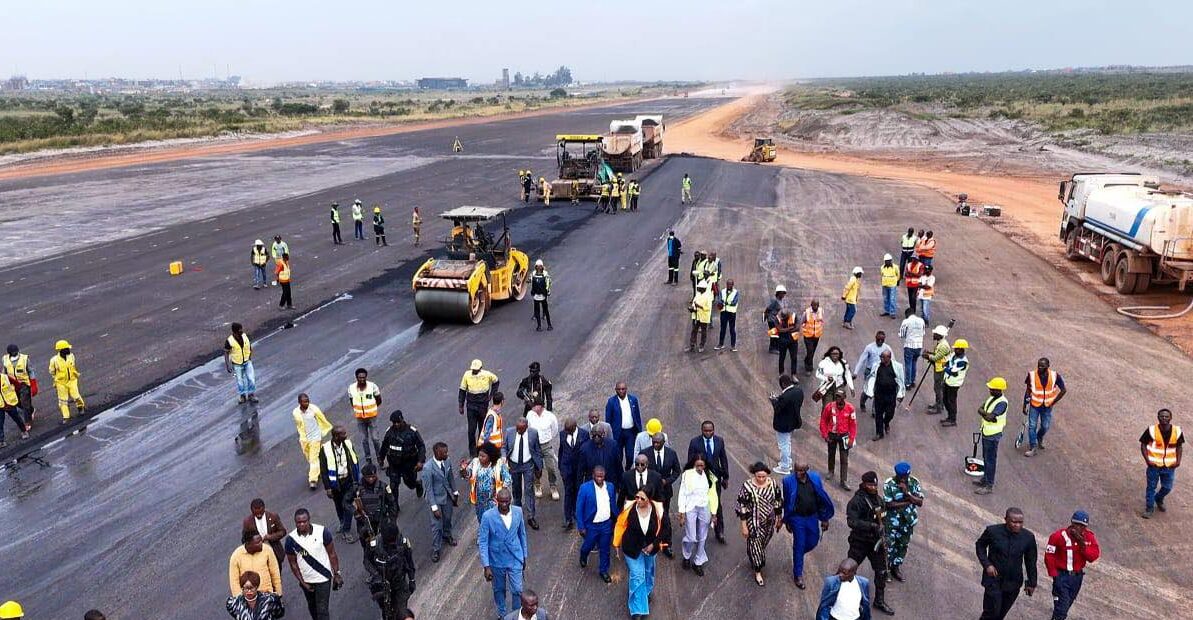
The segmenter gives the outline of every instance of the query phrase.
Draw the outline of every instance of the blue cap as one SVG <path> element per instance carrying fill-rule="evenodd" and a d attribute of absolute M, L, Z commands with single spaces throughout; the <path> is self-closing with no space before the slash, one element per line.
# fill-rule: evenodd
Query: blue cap
<path fill-rule="evenodd" d="M 911 464 L 905 461 L 901 461 L 894 466 L 894 471 L 897 476 L 902 476 L 909 475 L 912 469 Z"/>
<path fill-rule="evenodd" d="M 1089 526 L 1089 516 L 1087 512 L 1083 510 L 1079 510 L 1074 512 L 1071 518 L 1072 523 L 1084 525 Z"/>

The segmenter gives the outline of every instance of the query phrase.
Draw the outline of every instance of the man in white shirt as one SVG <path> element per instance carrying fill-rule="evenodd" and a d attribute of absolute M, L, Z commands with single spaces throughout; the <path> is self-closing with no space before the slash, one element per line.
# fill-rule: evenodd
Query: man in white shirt
<path fill-rule="evenodd" d="M 531 428 L 537 431 L 543 460 L 543 467 L 536 477 L 534 488 L 534 494 L 536 498 L 542 497 L 543 493 L 542 484 L 542 475 L 544 471 L 547 475 L 551 499 L 556 501 L 560 498 L 557 485 L 560 480 L 560 475 L 558 463 L 558 443 L 555 439 L 559 436 L 560 430 L 557 418 L 553 412 L 546 410 L 541 399 L 536 399 L 526 417 Z"/>
<path fill-rule="evenodd" d="M 294 514 L 295 528 L 284 538 L 284 546 L 289 566 L 297 579 L 304 595 L 312 618 L 329 618 L 329 604 L 331 591 L 342 586 L 343 581 L 339 568 L 339 562 L 331 532 L 322 526 L 311 522 L 308 509 L 300 508 Z"/>
<path fill-rule="evenodd" d="M 615 501 L 615 492 L 614 485 L 606 480 L 606 472 L 603 466 L 598 465 L 592 469 L 592 479 L 582 485 L 578 494 L 576 513 L 577 531 L 584 539 L 580 549 L 580 564 L 582 568 L 587 566 L 589 554 L 595 549 L 599 556 L 599 575 L 606 584 L 611 583 L 609 571 L 614 518 L 613 506 Z"/>
<path fill-rule="evenodd" d="M 914 309 L 908 308 L 905 312 L 905 319 L 901 324 L 898 333 L 903 342 L 905 381 L 905 388 L 910 389 L 914 387 L 916 380 L 916 364 L 922 353 L 924 335 L 926 328 L 925 321 L 916 314 Z"/>
<path fill-rule="evenodd" d="M 839 566 L 837 573 L 826 578 L 824 584 L 816 617 L 834 620 L 869 620 L 871 616 L 869 601 L 868 580 L 862 576 L 856 575 L 857 565 L 853 560 L 846 559 Z"/>

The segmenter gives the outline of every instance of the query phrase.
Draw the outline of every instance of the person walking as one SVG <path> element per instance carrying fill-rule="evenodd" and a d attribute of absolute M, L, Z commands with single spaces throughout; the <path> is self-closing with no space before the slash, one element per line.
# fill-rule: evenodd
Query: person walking
<path fill-rule="evenodd" d="M 664 516 L 663 506 L 644 489 L 638 489 L 617 517 L 613 532 L 612 545 L 620 550 L 625 560 L 627 569 L 628 609 L 632 620 L 646 619 L 650 613 L 650 599 L 653 593 L 656 562 L 656 556 L 660 549 L 667 545 L 664 529 L 670 529 L 670 525 Z"/>
<path fill-rule="evenodd" d="M 514 610 L 506 614 L 501 620 L 550 620 L 548 613 L 539 607 L 539 600 L 536 592 L 529 589 L 524 589 L 520 595 L 520 608 Z"/>
<path fill-rule="evenodd" d="M 933 263 L 937 246 L 937 241 L 932 230 L 928 230 L 922 238 L 917 241 L 914 258 L 918 259 L 924 266 L 931 266 Z"/>
<path fill-rule="evenodd" d="M 661 496 L 662 484 L 662 479 L 661 475 L 649 467 L 649 457 L 642 453 L 635 455 L 634 467 L 630 470 L 623 472 L 616 505 L 623 506 L 633 502 L 636 493 L 642 491 L 652 498 Z"/>
<path fill-rule="evenodd" d="M 856 307 L 860 291 L 860 281 L 864 273 L 862 268 L 859 266 L 853 269 L 852 274 L 842 292 L 841 298 L 845 303 L 845 311 L 842 324 L 842 328 L 852 330 L 853 326 L 852 322 L 856 314 Z"/>
<path fill-rule="evenodd" d="M 665 244 L 665 250 L 667 258 L 668 274 L 667 284 L 675 286 L 679 283 L 679 263 L 682 253 L 682 241 L 675 234 L 674 230 L 669 229 Z"/>
<path fill-rule="evenodd" d="M 591 479 L 592 473 L 597 466 L 603 467 L 607 474 L 608 483 L 616 487 L 620 482 L 621 474 L 624 470 L 621 450 L 613 440 L 607 438 L 604 426 L 596 426 L 590 430 L 590 439 L 580 446 L 580 478 L 581 482 Z"/>
<path fill-rule="evenodd" d="M 921 284 L 921 279 L 924 274 L 924 265 L 917 256 L 912 256 L 907 264 L 906 269 L 903 273 L 904 284 L 906 288 L 908 297 L 908 307 L 912 309 L 917 309 L 918 296 Z"/>
<path fill-rule="evenodd" d="M 380 246 L 388 246 L 385 229 L 385 222 L 380 205 L 375 204 L 373 208 L 373 214 L 372 221 L 375 240 L 375 245 Z"/>
<path fill-rule="evenodd" d="M 854 365 L 851 378 L 855 380 L 861 376 L 864 387 L 870 378 L 870 373 L 878 363 L 882 353 L 892 353 L 892 349 L 885 342 L 885 332 L 880 330 L 875 333 L 874 341 L 865 347 Z M 867 393 L 864 389 L 860 399 L 860 411 L 866 412 Z"/>
<path fill-rule="evenodd" d="M 706 345 L 708 328 L 711 320 L 714 297 L 709 288 L 708 282 L 703 280 L 697 283 L 697 292 L 690 303 L 691 319 L 691 327 L 688 352 L 696 352 L 703 353 Z M 699 349 L 696 348 L 699 341 Z"/>
<path fill-rule="evenodd" d="M 652 436 L 652 443 L 650 447 L 638 454 L 647 456 L 649 468 L 660 475 L 661 481 L 661 490 L 657 500 L 662 504 L 664 521 L 669 524 L 662 533 L 663 541 L 663 552 L 666 557 L 673 558 L 674 554 L 672 550 L 672 529 L 670 525 L 670 511 L 671 501 L 675 493 L 675 484 L 682 474 L 682 468 L 675 450 L 666 445 L 666 435 L 660 432 Z"/>
<path fill-rule="evenodd" d="M 779 449 L 780 459 L 774 470 L 776 474 L 785 475 L 790 473 L 792 465 L 791 446 L 791 434 L 802 427 L 802 421 L 801 410 L 804 397 L 804 393 L 791 375 L 783 374 L 779 378 L 780 393 L 770 395 L 773 412 L 772 427 L 776 434 L 776 441 Z"/>
<path fill-rule="evenodd" d="M 542 260 L 538 259 L 535 263 L 533 272 L 531 276 L 531 294 L 533 302 L 534 318 L 536 322 L 536 331 L 542 331 L 542 320 L 546 319 L 548 332 L 553 330 L 549 309 L 548 298 L 551 293 L 551 277 Z"/>
<path fill-rule="evenodd" d="M 948 327 L 938 324 L 932 331 L 932 349 L 923 351 L 922 357 L 933 364 L 933 372 L 934 402 L 927 406 L 927 414 L 940 414 L 944 408 L 944 372 L 948 359 L 953 353 L 953 348 L 946 339 L 949 331 Z"/>
<path fill-rule="evenodd" d="M 796 371 L 798 354 L 799 333 L 796 317 L 784 309 L 779 315 L 777 325 L 775 329 L 777 333 L 777 344 L 779 355 L 779 375 L 784 374 L 785 361 L 789 360 L 786 366 L 790 368 L 790 374 L 794 375 Z"/>
<path fill-rule="evenodd" d="M 55 387 L 59 407 L 62 418 L 59 424 L 64 425 L 69 422 L 71 415 L 70 406 L 73 404 L 79 416 L 83 416 L 85 412 L 85 403 L 81 396 L 79 385 L 80 374 L 70 343 L 65 340 L 58 340 L 55 345 L 56 354 L 49 361 L 48 372 L 52 379 Z"/>
<path fill-rule="evenodd" d="M 230 592 L 234 596 L 241 592 L 241 576 L 248 571 L 256 572 L 260 577 L 259 591 L 273 593 L 279 596 L 283 594 L 278 560 L 272 549 L 265 550 L 264 540 L 259 533 L 251 532 L 242 537 L 243 543 L 233 551 L 229 559 L 228 568 Z"/>
<path fill-rule="evenodd" d="M 411 546 L 407 538 L 403 536 L 397 522 L 387 522 L 381 529 L 378 536 L 374 537 L 364 548 L 364 565 L 368 575 L 367 582 L 370 593 L 380 608 L 383 618 L 387 620 L 406 610 L 410 597 L 416 589 L 416 568 L 413 558 Z"/>
<path fill-rule="evenodd" d="M 392 489 L 395 505 L 399 497 L 400 486 L 404 484 L 406 488 L 414 490 L 418 498 L 424 497 L 425 491 L 420 475 L 426 461 L 426 446 L 421 434 L 416 427 L 406 422 L 402 410 L 394 410 L 390 416 L 391 426 L 386 430 L 378 451 L 378 466 L 384 467 Z"/>
<path fill-rule="evenodd" d="M 311 522 L 309 510 L 300 507 L 294 514 L 295 528 L 288 533 L 283 543 L 290 568 L 297 580 L 306 600 L 311 620 L 330 620 L 330 597 L 333 587 L 338 590 L 343 584 L 338 555 L 335 548 L 332 534 L 323 526 Z"/>
<path fill-rule="evenodd" d="M 625 382 L 616 382 L 615 387 L 615 394 L 607 399 L 605 407 L 605 420 L 610 426 L 614 433 L 612 439 L 616 445 L 620 447 L 624 458 L 622 467 L 618 469 L 618 473 L 625 469 L 630 469 L 634 455 L 633 446 L 637 435 L 643 428 L 643 420 L 638 399 L 636 395 L 628 393 L 628 388 Z"/>
<path fill-rule="evenodd" d="M 264 543 L 270 546 L 279 567 L 285 560 L 285 554 L 283 543 L 286 533 L 285 528 L 278 514 L 267 510 L 264 500 L 260 498 L 254 498 L 250 503 L 250 515 L 245 517 L 242 521 L 242 540 L 246 540 L 253 535 L 260 535 Z"/>
<path fill-rule="evenodd" d="M 805 353 L 803 365 L 804 375 L 812 374 L 814 367 L 814 356 L 823 333 L 824 325 L 824 318 L 818 300 L 812 299 L 808 307 L 803 311 L 800 321 L 800 330 L 803 337 Z"/>
<path fill-rule="evenodd" d="M 1147 467 L 1146 474 L 1145 509 L 1141 517 L 1151 518 L 1157 508 L 1161 513 L 1166 511 L 1164 500 L 1173 488 L 1176 470 L 1182 463 L 1184 437 L 1180 426 L 1172 424 L 1172 412 L 1167 408 L 1157 411 L 1157 423 L 1146 429 L 1140 437 L 1141 453 Z"/>
<path fill-rule="evenodd" d="M 305 392 L 298 395 L 298 404 L 292 412 L 301 450 L 308 465 L 308 485 L 311 490 L 316 489 L 320 481 L 321 472 L 319 458 L 323 437 L 332 431 L 333 427 L 319 407 L 311 403 L 309 397 Z"/>
<path fill-rule="evenodd" d="M 804 557 L 818 545 L 822 532 L 827 530 L 835 511 L 833 503 L 824 488 L 819 474 L 811 471 L 806 461 L 795 462 L 793 473 L 784 477 L 782 484 L 782 521 L 788 533 L 792 534 L 792 573 L 795 585 L 802 590 L 806 588 L 803 578 Z"/>
<path fill-rule="evenodd" d="M 412 220 L 411 224 L 414 237 L 414 246 L 418 248 L 421 244 L 421 234 L 422 218 L 420 213 L 419 206 L 413 207 Z"/>
<path fill-rule="evenodd" d="M 900 269 L 893 264 L 893 256 L 889 253 L 884 255 L 882 264 L 879 269 L 880 273 L 880 284 L 882 288 L 883 298 L 883 311 L 879 316 L 890 317 L 896 317 L 896 295 L 898 283 L 900 279 Z"/>
<path fill-rule="evenodd" d="M 779 320 L 779 316 L 785 308 L 785 304 L 784 300 L 787 294 L 787 290 L 784 285 L 776 285 L 774 296 L 769 302 L 764 311 L 764 320 L 766 321 L 769 340 L 769 353 L 778 354 L 779 350 L 778 341 L 778 333 L 777 328 Z"/>
<path fill-rule="evenodd" d="M 544 203 L 544 207 L 549 207 L 553 191 L 552 185 L 544 177 L 540 177 L 538 181 L 540 188 L 542 198 Z"/>
<path fill-rule="evenodd" d="M 818 400 L 826 403 L 834 398 L 837 391 L 846 390 L 850 393 L 855 392 L 852 373 L 844 359 L 843 353 L 839 347 L 833 345 L 826 352 L 816 369 L 815 376 L 818 382 L 818 387 L 813 396 L 813 400 Z"/>
<path fill-rule="evenodd" d="M 629 188 L 629 201 L 630 199 L 629 210 L 632 212 L 638 212 L 638 201 L 641 190 L 639 181 L 635 179 L 630 181 Z"/>
<path fill-rule="evenodd" d="M 487 442 L 498 448 L 504 447 L 504 427 L 501 413 L 503 408 L 504 396 L 503 392 L 498 392 L 493 395 L 491 406 L 485 414 L 480 429 L 480 436 L 477 441 L 478 445 Z"/>
<path fill-rule="evenodd" d="M 477 457 L 477 447 L 485 440 L 478 433 L 490 402 L 492 395 L 497 392 L 500 384 L 499 378 L 495 374 L 484 369 L 482 361 L 478 359 L 474 359 L 462 377 L 458 394 L 459 415 L 465 415 L 467 405 L 467 419 L 470 456 Z"/>
<path fill-rule="evenodd" d="M 573 416 L 564 416 L 563 427 L 559 434 L 559 443 L 558 447 L 560 476 L 563 489 L 563 520 L 562 527 L 565 532 L 575 526 L 574 516 L 578 490 L 582 480 L 581 472 L 582 466 L 581 446 L 589 440 L 589 434 L 587 430 L 579 427 Z"/>
<path fill-rule="evenodd" d="M 21 408 L 17 391 L 7 374 L 0 373 L 0 448 L 7 447 L 6 437 L 4 428 L 5 422 L 4 416 L 8 416 L 16 423 L 17 429 L 21 434 L 21 440 L 29 439 L 28 431 L 30 427 L 26 417 L 25 410 Z"/>
<path fill-rule="evenodd" d="M 482 517 L 478 531 L 478 542 L 479 556 L 485 580 L 492 584 L 493 598 L 499 618 L 506 614 L 506 593 L 509 592 L 513 609 L 519 609 L 525 570 L 528 558 L 528 547 L 527 536 L 521 508 L 512 505 L 512 498 L 509 489 L 502 488 L 495 496 L 496 506 L 487 510 Z"/>
<path fill-rule="evenodd" d="M 1073 513 L 1069 526 L 1057 530 L 1049 536 L 1044 556 L 1044 563 L 1047 571 L 1052 580 L 1053 609 L 1052 620 L 1065 620 L 1081 589 L 1086 565 L 1097 561 L 1100 557 L 1100 547 L 1096 537 L 1089 527 L 1090 518 L 1085 510 L 1078 510 Z"/>
<path fill-rule="evenodd" d="M 361 200 L 356 199 L 352 206 L 352 215 L 354 226 L 354 240 L 365 240 L 363 225 L 363 208 Z"/>
<path fill-rule="evenodd" d="M 364 368 L 357 368 L 354 372 L 355 381 L 348 386 L 347 392 L 353 414 L 357 422 L 358 428 L 364 437 L 364 448 L 367 463 L 373 461 L 373 451 L 377 450 L 378 456 L 382 454 L 374 434 L 374 423 L 377 417 L 382 401 L 381 392 L 376 384 L 368 380 L 368 371 Z"/>
<path fill-rule="evenodd" d="M 249 570 L 241 574 L 231 596 L 227 599 L 225 607 L 231 617 L 235 620 L 270 620 L 281 617 L 284 612 L 280 595 L 264 591 L 259 591 L 262 575 L 255 571 Z M 103 619 L 103 614 L 97 616 L 89 612 L 84 616 L 84 620 Z M 0 615 L 0 618 L 19 618 L 23 616 L 8 616 Z"/>
<path fill-rule="evenodd" d="M 816 615 L 816 620 L 871 620 L 871 608 L 869 590 L 869 581 L 864 577 L 856 574 L 858 566 L 851 558 L 840 562 L 836 573 L 825 578 Z"/>
<path fill-rule="evenodd" d="M 847 523 L 850 530 L 848 541 L 849 546 L 848 557 L 855 562 L 869 561 L 874 572 L 875 594 L 873 608 L 894 616 L 894 610 L 885 603 L 885 588 L 888 565 L 886 550 L 884 526 L 885 503 L 878 491 L 878 478 L 875 472 L 869 471 L 863 474 L 861 485 L 847 505 Z"/>
<path fill-rule="evenodd" d="M 908 228 L 906 233 L 900 239 L 900 244 L 901 252 L 899 266 L 899 272 L 903 275 L 907 263 L 914 254 L 916 245 L 919 239 L 915 232 L 915 228 Z"/>
<path fill-rule="evenodd" d="M 542 466 L 536 473 L 534 484 L 534 498 L 543 498 L 543 479 L 545 474 L 548 484 L 549 495 L 553 501 L 558 501 L 560 497 L 558 489 L 558 485 L 561 478 L 558 461 L 558 438 L 560 430 L 558 421 L 554 413 L 546 409 L 541 399 L 536 401 L 530 412 L 525 415 L 530 428 L 537 432 L 542 458 Z"/>
<path fill-rule="evenodd" d="M 894 417 L 897 406 L 902 403 L 905 395 L 905 387 L 903 382 L 904 372 L 902 365 L 892 360 L 892 352 L 888 349 L 881 353 L 878 360 L 867 372 L 868 377 L 862 395 L 869 395 L 874 401 L 875 434 L 872 440 L 882 440 L 890 430 L 890 424 Z"/>
<path fill-rule="evenodd" d="M 486 442 L 479 447 L 477 456 L 461 468 L 460 476 L 469 481 L 469 497 L 479 525 L 485 512 L 496 505 L 495 500 L 496 493 L 504 489 L 508 490 L 513 483 L 507 462 L 502 458 L 500 449 L 490 443 Z"/>
<path fill-rule="evenodd" d="M 420 471 L 420 480 L 431 515 L 431 561 L 434 563 L 439 561 L 444 544 L 455 547 L 457 543 L 453 536 L 453 521 L 454 509 L 458 507 L 459 495 L 455 488 L 454 477 L 449 470 L 448 460 L 449 456 L 447 443 L 437 441 L 432 447 L 432 461 Z"/>
<path fill-rule="evenodd" d="M 1027 417 L 1027 438 L 1029 449 L 1025 452 L 1024 457 L 1031 457 L 1044 448 L 1044 437 L 1051 427 L 1053 407 L 1066 395 L 1067 390 L 1062 376 L 1050 368 L 1050 360 L 1044 356 L 1038 360 L 1036 371 L 1029 374 L 1025 380 L 1025 388 L 1023 406 L 1023 412 Z"/>
<path fill-rule="evenodd" d="M 332 227 L 333 244 L 338 245 L 343 244 L 341 236 L 340 224 L 341 220 L 339 210 L 338 211 L 339 206 L 338 202 L 331 202 L 330 219 Z"/>
<path fill-rule="evenodd" d="M 917 362 L 923 352 L 923 341 L 925 330 L 925 321 L 917 315 L 913 309 L 907 308 L 904 312 L 904 319 L 900 326 L 898 334 L 903 343 L 903 364 L 905 372 L 904 378 L 905 388 L 912 389 L 916 383 Z"/>
<path fill-rule="evenodd" d="M 542 402 L 545 411 L 553 411 L 554 407 L 551 382 L 541 374 L 541 364 L 537 360 L 530 363 L 528 368 L 529 372 L 528 376 L 522 378 L 518 385 L 515 396 L 524 402 L 524 414 L 529 413 L 536 402 Z M 540 440 L 544 439 L 540 431 Z"/>
<path fill-rule="evenodd" d="M 959 392 L 964 383 L 969 366 L 969 361 L 967 357 L 968 341 L 959 337 L 953 344 L 953 353 L 947 360 L 944 371 L 944 403 L 947 414 L 946 419 L 941 421 L 941 425 L 947 427 L 956 426 L 957 406 L 957 400 Z"/>
<path fill-rule="evenodd" d="M 681 204 L 685 205 L 693 202 L 692 195 L 692 181 L 688 173 L 685 172 L 681 182 Z"/>
<path fill-rule="evenodd" d="M 707 458 L 703 452 L 698 452 L 690 457 L 681 477 L 677 509 L 679 514 L 679 522 L 684 531 L 682 548 L 683 552 L 683 569 L 693 569 L 697 576 L 704 576 L 704 566 L 708 560 L 706 552 L 706 542 L 709 529 L 715 526 L 716 516 L 720 509 L 718 488 L 720 481 L 707 465 Z"/>
<path fill-rule="evenodd" d="M 730 347 L 733 352 L 737 352 L 736 339 L 736 320 L 740 298 L 740 293 L 735 287 L 734 279 L 727 279 L 725 288 L 720 293 L 717 304 L 720 308 L 720 330 L 718 344 L 714 349 L 719 350 L 724 348 L 725 339 L 727 328 L 730 336 Z"/>
<path fill-rule="evenodd" d="M 931 322 L 932 308 L 934 298 L 936 277 L 933 272 L 934 270 L 930 264 L 923 267 L 924 274 L 920 279 L 920 287 L 918 295 L 920 304 L 921 312 L 925 322 Z"/>
<path fill-rule="evenodd" d="M 1002 620 L 1008 615 L 1022 588 L 1025 595 L 1032 596 L 1037 586 L 1037 547 L 1034 534 L 1024 527 L 1025 520 L 1023 511 L 1016 507 L 1009 507 L 1005 512 L 1004 523 L 987 526 L 975 543 L 976 556 L 983 569 L 982 584 L 984 590 L 983 601 L 983 610 L 980 620 Z"/>
<path fill-rule="evenodd" d="M 747 556 L 754 574 L 754 579 L 758 586 L 765 586 L 765 581 L 762 571 L 766 563 L 766 549 L 774 533 L 781 527 L 783 502 L 780 486 L 770 477 L 771 471 L 763 462 L 756 462 L 749 469 L 751 477 L 745 480 L 737 497 L 735 511 L 741 522 L 741 533 L 746 545 Z"/>
<path fill-rule="evenodd" d="M 911 475 L 912 468 L 910 463 L 902 461 L 894 465 L 894 476 L 885 481 L 883 487 L 883 500 L 885 504 L 884 526 L 886 550 L 890 576 L 900 582 L 905 581 L 900 569 L 904 562 L 915 526 L 918 522 L 918 509 L 923 506 L 924 494 L 919 480 Z"/>
<path fill-rule="evenodd" d="M 253 404 L 260 402 L 255 395 L 255 373 L 252 361 L 252 346 L 248 335 L 244 333 L 242 324 L 234 322 L 230 326 L 231 332 L 224 344 L 224 359 L 227 372 L 235 375 L 238 395 L 238 403 L 252 402 Z"/>
<path fill-rule="evenodd" d="M 1008 410 L 1008 402 L 1003 394 L 1007 386 L 1005 379 L 1001 377 L 994 377 L 985 384 L 989 390 L 989 396 L 979 409 L 980 421 L 980 430 L 984 468 L 982 478 L 973 482 L 979 487 L 974 493 L 985 495 L 993 492 L 995 481 L 998 449 L 1006 423 L 1006 414 Z"/>
<path fill-rule="evenodd" d="M 379 479 L 377 467 L 371 463 L 361 468 L 361 480 L 345 499 L 353 509 L 356 525 L 356 531 L 363 548 L 367 551 L 380 533 L 384 525 L 397 522 L 398 507 L 390 486 Z"/>
<path fill-rule="evenodd" d="M 359 462 L 346 429 L 340 425 L 335 425 L 331 433 L 331 440 L 323 444 L 320 454 L 320 465 L 321 477 L 326 494 L 333 502 L 340 525 L 338 533 L 349 545 L 357 541 L 351 530 L 354 510 L 348 501 L 361 478 Z"/>
<path fill-rule="evenodd" d="M 292 294 L 292 276 L 290 260 L 290 255 L 284 252 L 275 264 L 275 277 L 281 289 L 281 295 L 279 301 L 279 308 L 289 309 L 293 309 Z"/>
<path fill-rule="evenodd" d="M 598 464 L 591 472 L 592 479 L 582 484 L 578 493 L 575 517 L 578 534 L 584 539 L 579 552 L 579 563 L 582 569 L 587 566 L 589 554 L 596 548 L 599 558 L 599 572 L 601 579 L 607 584 L 612 582 L 609 574 L 610 562 L 610 548 L 612 541 L 616 495 L 615 485 L 606 481 L 606 469 Z"/>
<path fill-rule="evenodd" d="M 537 431 L 529 427 L 529 421 L 524 417 L 517 420 L 515 427 L 505 430 L 504 435 L 504 455 L 510 466 L 512 482 L 511 490 L 514 504 L 522 509 L 527 518 L 527 523 L 534 531 L 539 529 L 535 516 L 536 503 L 534 489 L 536 480 L 541 474 L 543 467 L 542 451 Z"/>
<path fill-rule="evenodd" d="M 3 372 L 8 378 L 16 393 L 18 406 L 24 411 L 26 431 L 30 430 L 35 416 L 36 410 L 32 398 L 37 395 L 37 378 L 28 355 L 20 352 L 19 346 L 15 344 L 8 344 L 6 351 L 7 355 L 2 358 Z"/>
<path fill-rule="evenodd" d="M 253 286 L 254 290 L 258 290 L 266 285 L 266 265 L 269 259 L 269 255 L 262 240 L 256 239 L 251 249 L 250 258 L 250 263 L 253 268 Z"/>
<path fill-rule="evenodd" d="M 856 443 L 857 429 L 856 414 L 853 406 L 846 401 L 845 391 L 838 387 L 834 400 L 825 404 L 821 412 L 819 428 L 822 439 L 827 444 L 828 468 L 828 477 L 833 478 L 835 467 L 836 453 L 840 452 L 840 488 L 846 491 L 853 490 L 847 485 L 848 471 L 848 453 Z"/>
<path fill-rule="evenodd" d="M 721 492 L 728 487 L 729 479 L 729 460 L 724 439 L 720 436 L 715 434 L 715 424 L 710 420 L 706 420 L 701 423 L 701 434 L 690 440 L 687 454 L 689 461 L 697 455 L 703 455 L 707 467 L 716 478 L 718 482 L 714 489 L 718 497 L 717 507 L 712 511 L 715 518 L 713 528 L 717 541 L 722 544 L 726 543 L 723 532 L 724 522 L 721 510 L 722 504 L 719 500 Z"/>

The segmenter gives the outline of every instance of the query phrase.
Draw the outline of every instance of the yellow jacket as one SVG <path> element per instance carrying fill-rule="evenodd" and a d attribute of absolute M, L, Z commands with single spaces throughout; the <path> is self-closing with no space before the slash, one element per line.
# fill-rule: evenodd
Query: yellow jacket
<path fill-rule="evenodd" d="M 261 551 L 255 554 L 251 554 L 247 552 L 244 545 L 238 546 L 229 559 L 229 584 L 233 595 L 241 595 L 240 575 L 247 571 L 255 571 L 260 577 L 260 591 L 282 595 L 282 583 L 277 559 L 273 551 L 268 544 L 263 544 Z"/>
<path fill-rule="evenodd" d="M 884 264 L 880 268 L 881 281 L 880 283 L 882 287 L 893 287 L 897 286 L 899 277 L 899 270 L 898 266 L 892 265 L 888 266 Z"/>
<path fill-rule="evenodd" d="M 55 354 L 50 360 L 48 368 L 49 372 L 55 383 L 64 384 L 78 379 L 80 375 L 78 371 L 73 353 L 69 353 L 64 359 L 60 354 Z"/>
<path fill-rule="evenodd" d="M 313 411 L 314 416 L 320 430 L 320 437 L 327 435 L 332 430 L 332 425 L 326 418 L 323 412 L 315 404 L 309 404 L 308 408 Z M 306 429 L 301 410 L 299 407 L 295 407 L 292 413 L 299 439 L 305 441 L 307 436 Z"/>
<path fill-rule="evenodd" d="M 855 275 L 850 277 L 842 293 L 842 297 L 846 303 L 852 304 L 856 304 L 860 290 L 860 281 Z"/>
<path fill-rule="evenodd" d="M 7 407 L 17 406 L 19 403 L 18 395 L 14 386 L 6 374 L 0 373 L 0 405 Z M 0 418 L 0 424 L 3 424 L 3 420 Z"/>
<path fill-rule="evenodd" d="M 695 308 L 695 318 L 698 322 L 707 324 L 711 322 L 712 307 L 714 300 L 713 293 L 709 290 L 697 293 L 692 300 L 693 307 Z"/>

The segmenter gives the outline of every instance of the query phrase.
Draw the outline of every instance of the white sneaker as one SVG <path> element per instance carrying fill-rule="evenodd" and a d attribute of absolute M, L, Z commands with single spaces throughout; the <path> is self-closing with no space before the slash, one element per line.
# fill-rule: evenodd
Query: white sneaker
<path fill-rule="evenodd" d="M 734 347 L 731 348 L 732 353 L 733 352 L 737 352 L 738 350 L 738 348 L 734 346 Z"/>
<path fill-rule="evenodd" d="M 559 492 L 555 489 L 551 489 L 551 499 L 557 502 L 560 498 Z"/>
<path fill-rule="evenodd" d="M 541 498 L 543 495 L 542 489 L 541 487 L 536 485 L 534 488 L 534 494 L 536 498 Z"/>
<path fill-rule="evenodd" d="M 714 347 L 714 350 L 721 350 L 724 348 L 723 345 L 719 345 Z"/>
<path fill-rule="evenodd" d="M 790 470 L 777 465 L 774 468 L 774 472 L 778 474 L 785 475 L 789 474 Z"/>

